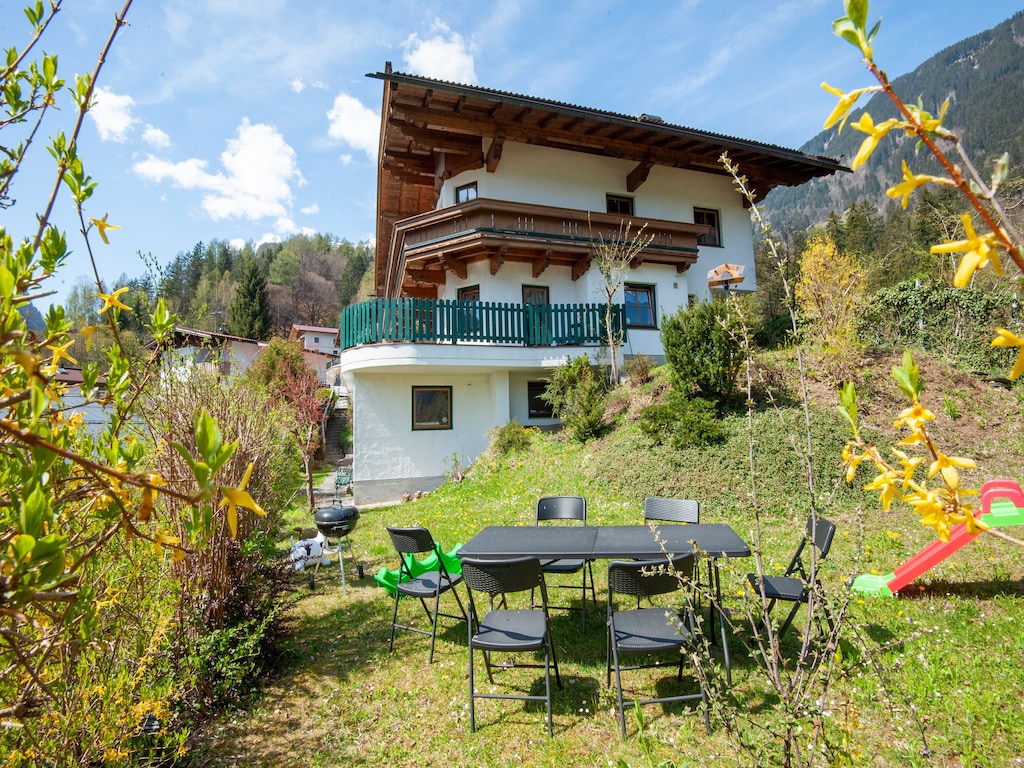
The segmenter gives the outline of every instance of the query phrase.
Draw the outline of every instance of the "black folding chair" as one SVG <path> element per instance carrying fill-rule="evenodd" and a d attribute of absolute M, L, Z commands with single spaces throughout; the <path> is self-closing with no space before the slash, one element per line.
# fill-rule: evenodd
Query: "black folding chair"
<path fill-rule="evenodd" d="M 644 519 L 646 523 L 657 522 L 687 523 L 700 524 L 700 504 L 697 500 L 658 497 L 646 497 L 644 503 Z M 731 666 L 724 618 L 715 617 L 721 606 L 721 589 L 717 559 L 712 559 L 707 565 L 706 583 L 710 602 L 709 611 L 710 635 L 714 643 L 715 623 L 718 623 L 727 678 L 731 685 Z M 694 563 L 693 582 L 698 585 L 702 584 L 700 572 L 700 561 Z M 699 603 L 699 593 L 696 599 Z"/>
<path fill-rule="evenodd" d="M 398 584 L 396 588 L 389 646 L 389 650 L 393 649 L 395 630 L 399 628 L 427 635 L 431 637 L 429 664 L 433 660 L 438 618 L 443 616 L 468 622 L 467 613 L 454 587 L 462 580 L 461 574 L 453 574 L 448 571 L 429 531 L 423 527 L 401 528 L 388 526 L 387 530 L 400 559 Z M 418 598 L 431 626 L 429 631 L 414 626 L 398 623 L 399 603 L 403 597 Z M 434 553 L 437 557 L 438 568 L 414 576 L 408 559 L 422 553 Z M 441 595 L 449 591 L 455 596 L 462 616 L 439 611 Z M 428 604 L 428 599 L 434 600 L 432 609 Z"/>
<path fill-rule="evenodd" d="M 626 701 L 623 692 L 621 672 L 663 666 L 663 656 L 671 651 L 678 659 L 677 681 L 681 682 L 685 648 L 699 650 L 702 645 L 693 615 L 692 594 L 693 555 L 675 558 L 670 569 L 666 560 L 638 561 L 613 561 L 608 568 L 608 610 L 607 665 L 606 685 L 610 686 L 612 667 L 615 671 L 618 704 L 622 735 L 626 736 L 625 707 L 672 702 L 701 701 L 706 730 L 711 730 L 706 692 L 697 675 L 698 692 Z M 668 605 L 616 610 L 616 595 L 627 595 L 637 600 L 680 591 L 686 594 L 686 605 L 682 610 Z M 622 656 L 646 656 L 645 660 L 629 666 L 622 665 Z"/>
<path fill-rule="evenodd" d="M 582 628 L 585 633 L 588 583 L 589 573 L 589 590 L 595 607 L 597 603 L 592 568 L 592 561 L 580 559 L 558 559 L 543 562 L 542 567 L 545 574 L 574 574 L 582 572 L 582 586 L 567 584 L 551 584 L 551 588 L 581 590 L 581 598 Z M 578 521 L 586 526 L 586 500 L 580 496 L 549 496 L 538 499 L 536 507 L 536 525 L 544 521 Z M 576 610 L 570 606 L 558 606 L 552 605 L 548 608 Z"/>
<path fill-rule="evenodd" d="M 820 582 L 816 577 L 813 585 L 809 580 L 808 570 L 803 561 L 803 554 L 809 542 L 817 549 L 817 562 L 824 560 L 830 549 L 836 530 L 835 524 L 823 518 L 811 516 L 807 521 L 806 534 L 801 540 L 791 561 L 784 575 L 778 576 L 748 574 L 748 580 L 755 592 L 767 600 L 765 615 L 754 630 L 760 633 L 776 602 L 781 601 L 794 603 L 778 632 L 779 638 L 786 632 L 802 604 L 808 603 L 812 590 L 821 588 Z M 830 628 L 834 627 L 831 617 L 826 614 Z M 820 619 L 815 618 L 821 631 Z"/>
<path fill-rule="evenodd" d="M 462 574 L 468 589 L 470 611 L 469 644 L 470 731 L 475 733 L 475 700 L 479 698 L 545 701 L 549 736 L 553 733 L 551 698 L 551 670 L 553 666 L 557 687 L 562 688 L 548 615 L 547 592 L 542 568 L 538 558 L 520 558 L 509 560 L 493 560 L 465 558 L 462 562 Z M 481 693 L 475 689 L 474 654 L 476 650 L 482 651 L 489 681 L 494 684 L 493 669 L 543 668 L 545 672 L 545 695 Z M 491 652 L 514 653 L 544 651 L 544 663 L 492 664 Z M 534 589 L 540 592 L 540 608 L 509 608 L 506 596 L 530 590 L 532 603 Z M 480 607 L 474 598 L 474 591 L 488 594 L 490 610 L 481 618 Z M 493 608 L 496 596 L 501 596 L 500 608 Z"/>

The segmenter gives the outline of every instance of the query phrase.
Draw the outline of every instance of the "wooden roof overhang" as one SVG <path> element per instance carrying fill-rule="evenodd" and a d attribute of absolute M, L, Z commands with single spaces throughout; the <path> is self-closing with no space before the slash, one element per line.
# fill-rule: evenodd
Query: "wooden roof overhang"
<path fill-rule="evenodd" d="M 634 163 L 625 180 L 625 188 L 632 192 L 641 187 L 654 165 L 725 175 L 718 158 L 727 151 L 760 198 L 776 186 L 791 186 L 847 168 L 834 159 L 670 124 L 649 115 L 634 117 L 543 99 L 393 72 L 388 64 L 384 71 L 367 75 L 384 81 L 378 161 L 376 268 L 377 295 L 396 295 L 406 281 L 386 272 L 401 265 L 391 258 L 396 223 L 435 209 L 443 181 L 463 171 L 484 167 L 491 171 L 497 169 L 505 142 L 518 142 L 625 159 Z"/>

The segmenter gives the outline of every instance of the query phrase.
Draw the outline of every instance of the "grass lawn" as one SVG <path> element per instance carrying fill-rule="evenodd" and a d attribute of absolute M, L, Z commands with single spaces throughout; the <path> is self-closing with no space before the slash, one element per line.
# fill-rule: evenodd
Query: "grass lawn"
<path fill-rule="evenodd" d="M 726 420 L 730 438 L 720 447 L 677 451 L 651 446 L 631 425 L 589 445 L 573 445 L 558 435 L 536 435 L 528 452 L 477 463 L 465 480 L 401 505 L 363 509 L 346 558 L 347 594 L 343 594 L 336 561 L 320 572 L 313 592 L 297 573 L 292 643 L 251 710 L 228 712 L 204 733 L 194 754 L 200 765 L 317 766 L 620 766 L 755 765 L 776 763 L 785 717 L 760 665 L 750 656 L 748 610 L 757 608 L 744 589 L 753 558 L 723 562 L 722 589 L 734 628 L 730 640 L 734 685 L 724 687 L 720 648 L 713 648 L 711 669 L 718 687 L 710 736 L 692 705 L 645 706 L 642 730 L 630 716 L 628 739 L 620 739 L 613 688 L 605 686 L 604 604 L 592 609 L 583 635 L 577 612 L 552 612 L 564 687 L 554 693 L 555 738 L 547 737 L 543 705 L 512 701 L 478 701 L 476 734 L 468 733 L 466 626 L 443 618 L 433 665 L 427 665 L 429 637 L 400 631 L 392 653 L 387 648 L 393 602 L 370 576 L 379 568 L 398 565 L 384 525 L 426 525 L 446 550 L 488 525 L 533 525 L 535 500 L 542 495 L 585 495 L 592 525 L 639 523 L 646 494 L 700 499 L 702 522 L 726 522 L 761 552 L 767 572 L 782 573 L 801 534 L 811 504 L 805 472 L 791 447 L 789 423 L 799 422 L 800 410 L 763 411 L 753 420 L 755 485 L 749 472 L 746 417 L 740 414 Z M 893 599 L 850 596 L 847 584 L 857 573 L 891 571 L 934 538 L 904 509 L 881 513 L 875 497 L 858 489 L 871 475 L 866 468 L 853 488 L 842 483 L 838 456 L 845 434 L 827 391 L 812 396 L 815 499 L 821 513 L 838 524 L 839 532 L 821 576 L 832 599 L 848 606 L 842 634 L 841 672 L 826 697 L 800 724 L 823 721 L 831 750 L 812 754 L 814 764 L 855 764 L 877 766 L 1024 766 L 1024 619 L 1024 552 L 985 534 Z M 942 412 L 943 397 L 957 398 L 960 407 L 936 418 L 935 432 L 952 454 L 975 456 L 983 470 L 963 479 L 972 488 L 997 475 L 1024 479 L 1024 442 L 1018 397 L 944 370 L 922 367 L 933 411 Z M 886 428 L 898 406 L 882 382 L 885 367 L 861 413 L 866 427 Z M 516 670 L 497 678 L 542 691 L 543 675 L 536 670 Z M 662 691 L 675 674 L 658 669 L 639 679 L 638 692 Z M 781 647 L 786 658 L 797 658 L 805 618 L 803 611 Z M 401 617 L 427 625 L 418 605 L 405 601 Z M 602 601 L 605 562 L 594 569 Z M 366 578 L 357 579 L 355 563 L 363 564 Z M 878 443 L 892 442 L 883 430 Z"/>

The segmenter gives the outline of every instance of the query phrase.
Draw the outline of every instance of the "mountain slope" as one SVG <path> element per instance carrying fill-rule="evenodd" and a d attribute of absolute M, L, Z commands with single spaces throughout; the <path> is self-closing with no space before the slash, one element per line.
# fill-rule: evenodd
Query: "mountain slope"
<path fill-rule="evenodd" d="M 959 136 L 965 151 L 985 177 L 989 175 L 994 160 L 1009 150 L 1013 168 L 1020 169 L 1024 163 L 1024 10 L 995 27 L 942 50 L 912 72 L 892 80 L 894 90 L 908 103 L 920 102 L 924 109 L 937 116 L 944 101 L 950 101 L 944 125 Z M 916 153 L 916 140 L 894 132 L 881 142 L 869 161 L 853 174 L 843 173 L 812 181 L 797 188 L 779 188 L 768 194 L 764 209 L 775 225 L 802 228 L 824 221 L 832 210 L 843 212 L 853 200 L 869 199 L 882 209 L 891 203 L 884 192 L 902 177 L 901 165 L 904 159 L 915 173 L 938 173 L 939 166 L 926 149 Z M 804 152 L 835 157 L 851 163 L 865 135 L 847 126 L 840 135 L 835 128 L 820 133 L 800 148 Z M 855 122 L 865 109 L 877 123 L 896 115 L 895 107 L 885 94 L 878 93 L 862 108 L 852 113 L 849 122 Z M 870 84 L 870 74 L 865 71 L 863 84 L 833 83 L 836 88 Z M 955 156 L 957 149 L 947 142 L 942 148 Z"/>

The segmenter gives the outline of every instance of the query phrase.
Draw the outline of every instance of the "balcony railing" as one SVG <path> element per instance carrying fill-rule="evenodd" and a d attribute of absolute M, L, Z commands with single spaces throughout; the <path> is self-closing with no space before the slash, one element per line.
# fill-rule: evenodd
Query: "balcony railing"
<path fill-rule="evenodd" d="M 593 303 L 582 304 L 540 305 L 408 298 L 400 299 L 377 298 L 346 308 L 340 317 L 340 339 L 343 350 L 362 344 L 389 342 L 433 343 L 477 343 L 532 346 L 595 345 L 606 343 L 605 321 L 606 305 Z M 627 338 L 623 305 L 612 305 L 612 328 L 623 341 Z"/>

